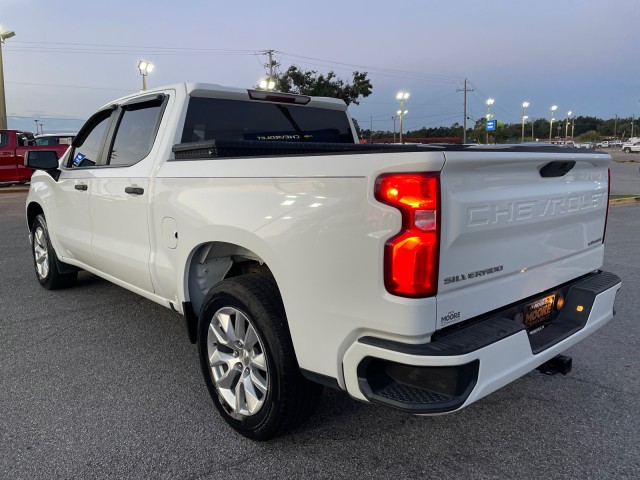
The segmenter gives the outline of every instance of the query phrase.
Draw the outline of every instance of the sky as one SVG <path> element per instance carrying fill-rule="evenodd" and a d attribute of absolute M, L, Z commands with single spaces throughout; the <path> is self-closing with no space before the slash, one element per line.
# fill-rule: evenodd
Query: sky
<path fill-rule="evenodd" d="M 640 112 L 640 63 L 637 56 L 640 0 L 512 0 L 404 1 L 279 1 L 143 1 L 0 0 L 0 26 L 17 34 L 2 46 L 8 127 L 34 131 L 37 119 L 45 131 L 77 131 L 88 117 L 107 102 L 141 89 L 141 77 L 136 65 L 143 58 L 156 66 L 147 78 L 149 88 L 188 80 L 245 88 L 253 87 L 266 74 L 264 50 L 272 49 L 282 71 L 292 64 L 324 74 L 331 70 L 347 81 L 355 70 L 368 72 L 374 93 L 349 109 L 363 128 L 393 131 L 393 116 L 399 107 L 394 95 L 401 90 L 409 92 L 403 130 L 463 123 L 463 81 L 469 80 L 468 116 L 475 120 L 487 114 L 486 98 L 496 99 L 491 112 L 502 123 L 520 123 L 523 101 L 531 102 L 526 114 L 531 118 L 549 118 L 551 105 L 558 105 L 557 121 L 571 114 L 605 118 L 638 116 Z"/>

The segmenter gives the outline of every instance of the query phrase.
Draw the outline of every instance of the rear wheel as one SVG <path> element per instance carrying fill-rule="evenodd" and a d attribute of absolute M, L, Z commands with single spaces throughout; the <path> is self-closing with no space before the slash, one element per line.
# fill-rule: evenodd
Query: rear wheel
<path fill-rule="evenodd" d="M 626 153 L 630 153 L 631 149 L 630 151 L 630 148 L 625 148 L 622 150 Z"/>
<path fill-rule="evenodd" d="M 41 214 L 36 217 L 32 226 L 32 252 L 34 263 L 35 272 L 39 282 L 45 289 L 53 290 L 57 289 L 66 288 L 72 285 L 77 280 L 77 272 L 61 273 L 59 268 L 61 263 L 58 259 L 56 254 L 50 241 L 45 217 Z"/>
<path fill-rule="evenodd" d="M 289 333 L 283 306 L 276 284 L 271 278 L 260 274 L 251 274 L 225 280 L 214 286 L 205 298 L 199 321 L 198 344 L 201 366 L 206 384 L 214 403 L 227 423 L 242 435 L 257 440 L 266 440 L 283 433 L 301 424 L 312 414 L 320 400 L 323 387 L 304 378 L 300 372 Z"/>

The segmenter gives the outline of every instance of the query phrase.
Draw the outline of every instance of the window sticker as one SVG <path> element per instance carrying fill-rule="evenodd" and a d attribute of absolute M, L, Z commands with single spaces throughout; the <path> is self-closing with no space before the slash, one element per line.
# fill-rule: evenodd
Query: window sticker
<path fill-rule="evenodd" d="M 78 166 L 86 156 L 86 155 L 79 153 L 78 152 L 73 161 L 73 165 L 76 166 Z"/>

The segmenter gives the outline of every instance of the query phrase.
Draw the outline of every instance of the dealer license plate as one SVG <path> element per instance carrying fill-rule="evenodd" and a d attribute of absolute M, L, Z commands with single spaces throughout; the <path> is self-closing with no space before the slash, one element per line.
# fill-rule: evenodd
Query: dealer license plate
<path fill-rule="evenodd" d="M 551 295 L 525 305 L 524 312 L 524 319 L 523 319 L 525 326 L 529 329 L 534 328 L 547 322 L 550 320 L 553 310 L 555 299 L 555 295 Z"/>

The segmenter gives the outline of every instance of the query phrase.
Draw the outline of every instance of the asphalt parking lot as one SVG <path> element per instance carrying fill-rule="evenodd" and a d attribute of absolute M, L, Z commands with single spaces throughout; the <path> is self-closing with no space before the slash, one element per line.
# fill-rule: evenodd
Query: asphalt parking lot
<path fill-rule="evenodd" d="M 604 267 L 623 278 L 623 289 L 618 293 L 616 319 L 568 352 L 574 358 L 574 371 L 567 377 L 531 373 L 460 412 L 451 415 L 423 418 L 357 402 L 341 392 L 327 391 L 316 415 L 301 429 L 268 443 L 255 443 L 233 433 L 216 413 L 202 381 L 194 347 L 187 341 L 179 315 L 85 272 L 75 288 L 49 293 L 38 285 L 32 267 L 24 218 L 25 192 L 0 194 L 0 470 L 0 479 L 70 478 L 433 478 L 604 479 L 637 478 L 640 471 L 640 369 L 638 312 L 640 308 L 640 204 L 611 206 Z"/>

